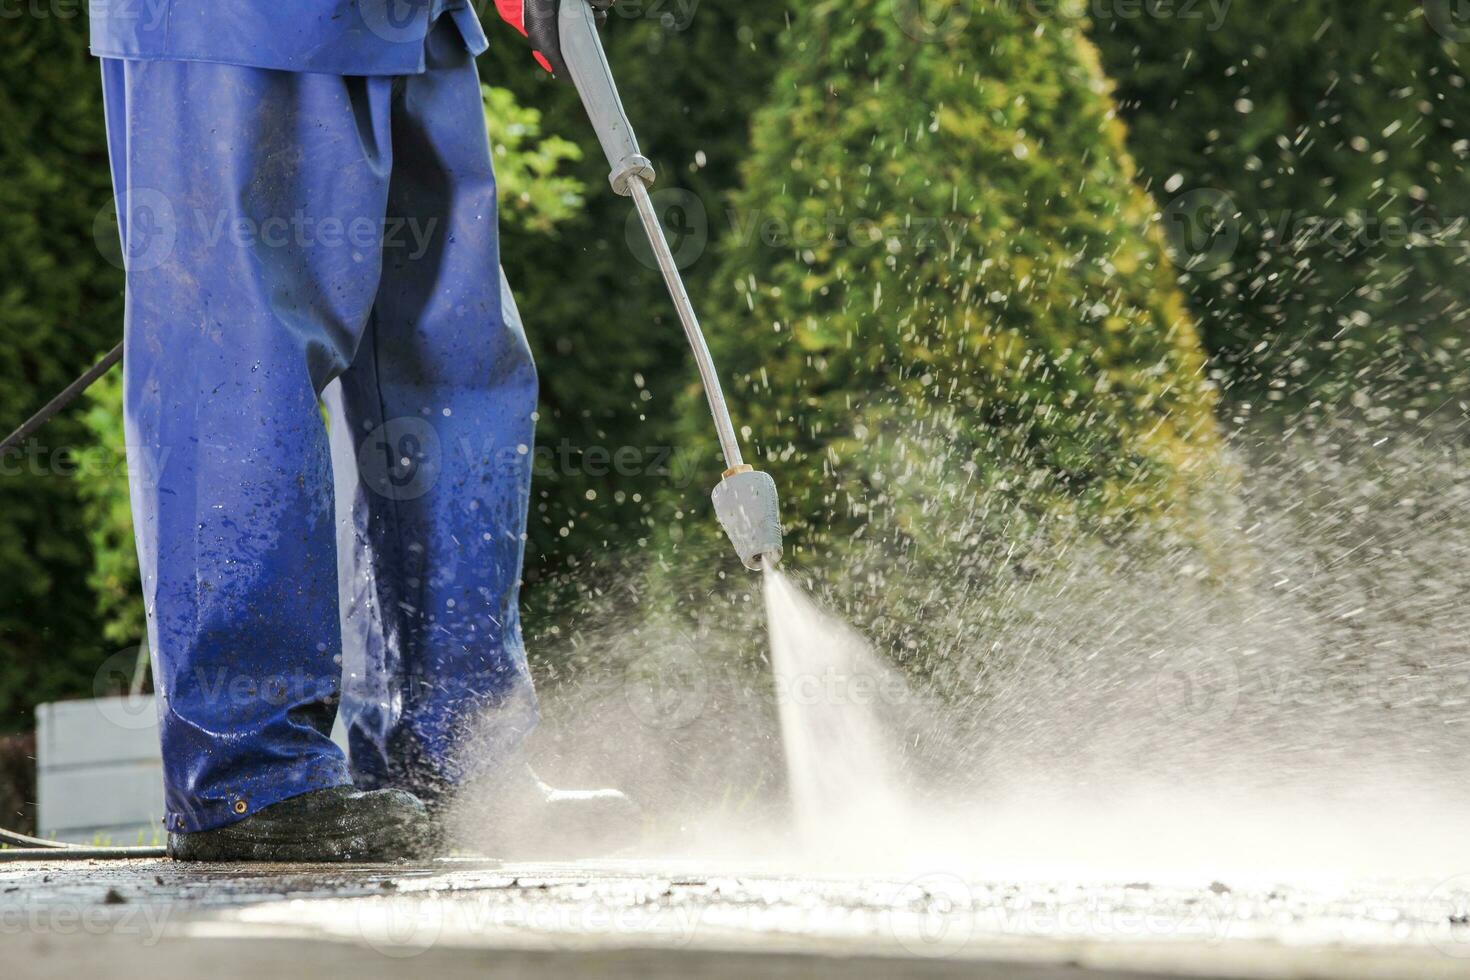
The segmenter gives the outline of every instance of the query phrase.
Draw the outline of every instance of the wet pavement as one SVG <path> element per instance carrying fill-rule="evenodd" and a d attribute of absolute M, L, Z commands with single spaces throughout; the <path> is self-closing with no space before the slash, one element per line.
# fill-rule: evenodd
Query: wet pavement
<path fill-rule="evenodd" d="M 916 878 L 793 874 L 682 862 L 520 863 L 449 859 L 421 865 L 300 866 L 188 865 L 153 860 L 0 864 L 0 940 L 6 977 L 225 977 L 331 971 L 361 980 L 412 975 L 526 977 L 984 977 L 1061 978 L 1158 976 L 1312 978 L 1470 977 L 1470 881 L 1249 888 L 1220 882 L 1187 885 L 987 882 L 941 873 Z"/>

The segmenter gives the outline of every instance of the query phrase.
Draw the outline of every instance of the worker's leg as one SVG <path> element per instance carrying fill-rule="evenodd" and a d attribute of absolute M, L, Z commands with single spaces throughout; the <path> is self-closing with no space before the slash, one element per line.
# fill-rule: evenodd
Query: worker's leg
<path fill-rule="evenodd" d="M 393 159 L 382 282 L 366 338 L 340 383 L 342 407 L 334 434 L 339 496 L 352 513 L 351 547 L 342 547 L 347 674 L 343 705 L 358 784 L 401 786 L 429 796 L 509 757 L 536 718 L 521 636 L 518 597 L 530 483 L 537 382 L 522 326 L 499 271 L 496 192 L 474 62 L 446 18 L 430 37 L 426 74 L 404 78 L 393 108 Z M 465 749 L 471 729 L 477 736 L 473 750 Z"/>
<path fill-rule="evenodd" d="M 105 61 L 104 84 L 125 251 L 128 255 L 125 408 L 134 516 L 158 689 L 169 831 L 196 832 L 232 823 L 278 801 L 350 781 L 343 756 L 328 738 L 340 689 L 338 588 L 329 450 L 317 393 L 352 360 L 377 290 L 380 268 L 378 235 L 387 193 L 390 80 L 284 73 L 202 63 Z"/>

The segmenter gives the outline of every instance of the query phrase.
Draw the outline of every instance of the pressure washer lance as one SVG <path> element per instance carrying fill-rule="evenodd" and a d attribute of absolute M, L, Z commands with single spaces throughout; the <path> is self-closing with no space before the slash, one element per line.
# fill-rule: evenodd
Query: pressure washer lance
<path fill-rule="evenodd" d="M 712 496 L 717 517 L 744 564 L 753 571 L 779 563 L 783 550 L 777 490 L 772 477 L 745 464 L 708 347 L 648 192 L 656 177 L 651 162 L 642 154 L 620 98 L 598 34 L 595 10 L 587 3 L 561 3 L 558 19 L 559 40 L 563 63 L 580 96 L 611 169 L 610 182 L 615 193 L 632 198 L 695 357 L 727 467 Z"/>

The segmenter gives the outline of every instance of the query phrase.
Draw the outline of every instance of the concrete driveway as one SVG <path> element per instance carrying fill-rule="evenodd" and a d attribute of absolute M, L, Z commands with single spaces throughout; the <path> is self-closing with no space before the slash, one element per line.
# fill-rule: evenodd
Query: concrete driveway
<path fill-rule="evenodd" d="M 1470 928 L 1463 917 L 1465 882 L 1260 889 L 1207 881 L 1196 888 L 1130 883 L 985 882 L 936 873 L 910 880 L 834 875 L 807 877 L 754 868 L 696 866 L 679 862 L 521 863 L 447 859 L 420 865 L 301 866 L 186 865 L 165 861 L 0 863 L 0 936 L 8 978 L 141 977 L 270 977 L 331 974 L 362 980 L 403 976 L 590 977 L 921 977 L 1111 978 L 1165 976 L 1267 978 L 1470 977 Z"/>

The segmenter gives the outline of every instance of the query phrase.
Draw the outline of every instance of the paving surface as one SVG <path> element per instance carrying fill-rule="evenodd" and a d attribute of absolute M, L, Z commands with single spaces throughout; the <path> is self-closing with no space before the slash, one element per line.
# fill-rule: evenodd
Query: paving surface
<path fill-rule="evenodd" d="M 995 883 L 933 873 L 917 879 L 797 875 L 659 862 L 508 864 L 475 860 L 443 860 L 424 865 L 300 866 L 191 865 L 138 860 L 102 862 L 0 863 L 0 973 L 9 978 L 149 977 L 346 975 L 358 980 L 405 976 L 588 977 L 924 977 L 1110 978 L 1154 976 L 1311 978 L 1470 977 L 1470 925 L 1464 916 L 1470 882 L 1254 889 L 1213 882 L 1199 886 Z"/>

